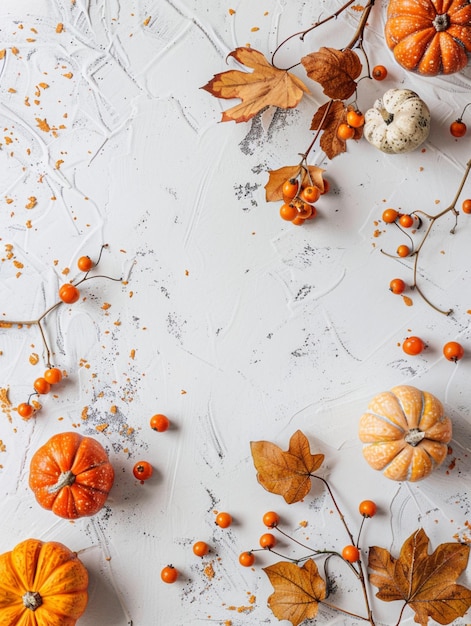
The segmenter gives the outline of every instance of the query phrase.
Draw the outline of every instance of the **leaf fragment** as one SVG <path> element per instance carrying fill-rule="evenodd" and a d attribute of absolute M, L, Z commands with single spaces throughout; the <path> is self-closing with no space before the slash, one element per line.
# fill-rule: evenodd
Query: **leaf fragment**
<path fill-rule="evenodd" d="M 275 590 L 268 599 L 268 603 L 274 615 L 280 620 L 289 620 L 293 626 L 297 626 L 305 620 L 316 617 L 319 603 L 327 596 L 325 580 L 320 576 L 316 563 L 309 558 L 301 567 L 291 562 L 280 562 L 262 569 L 264 570 Z"/>
<path fill-rule="evenodd" d="M 296 107 L 300 101 L 304 93 L 308 93 L 308 89 L 300 79 L 290 72 L 276 68 L 268 61 L 262 53 L 254 49 L 246 47 L 238 47 L 228 55 L 252 71 L 231 70 L 217 74 L 202 88 L 216 97 L 225 99 L 240 98 L 242 102 L 230 108 L 223 112 L 221 121 L 245 122 L 249 120 L 266 107 L 271 106 L 287 109 Z"/>
<path fill-rule="evenodd" d="M 251 442 L 251 451 L 259 483 L 269 492 L 283 496 L 288 504 L 300 501 L 308 494 L 311 488 L 311 476 L 321 465 L 324 459 L 324 454 L 311 454 L 309 442 L 306 436 L 299 430 L 292 435 L 289 444 L 289 449 L 285 452 L 276 445 L 267 441 Z"/>
<path fill-rule="evenodd" d="M 339 50 L 327 47 L 321 47 L 319 51 L 311 53 L 302 58 L 301 62 L 306 70 L 308 77 L 317 82 L 322 86 L 325 95 L 331 98 L 339 100 L 345 100 L 351 97 L 355 93 L 357 86 L 356 79 L 360 76 L 362 69 L 362 64 L 356 52 L 350 49 Z"/>
<path fill-rule="evenodd" d="M 374 546 L 369 549 L 368 567 L 374 572 L 369 575 L 370 582 L 378 588 L 377 597 L 385 601 L 401 600 L 415 612 L 414 620 L 422 626 L 426 626 L 430 618 L 441 624 L 447 624 L 464 615 L 471 605 L 471 590 L 455 582 L 467 566 L 470 546 L 458 543 L 444 543 L 438 546 L 432 554 L 428 553 L 429 539 L 424 530 L 420 528 L 406 540 L 401 549 L 399 558 L 394 558 L 386 549 Z"/>
<path fill-rule="evenodd" d="M 320 140 L 320 145 L 328 158 L 331 159 L 346 151 L 346 141 L 338 137 L 338 129 L 341 123 L 346 123 L 346 117 L 348 112 L 353 107 L 347 106 L 340 100 L 331 100 L 320 106 L 312 119 L 311 126 L 311 130 L 323 131 Z M 361 138 L 363 131 L 361 127 L 356 129 L 352 140 L 357 140 Z"/>

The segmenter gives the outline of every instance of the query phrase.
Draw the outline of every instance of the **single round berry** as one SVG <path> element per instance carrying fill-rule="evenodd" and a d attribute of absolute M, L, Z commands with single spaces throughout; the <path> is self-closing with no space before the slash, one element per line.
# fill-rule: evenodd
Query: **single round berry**
<path fill-rule="evenodd" d="M 151 417 L 150 421 L 150 425 L 152 429 L 158 432 L 164 432 L 169 429 L 170 424 L 170 420 L 165 415 L 161 414 L 156 414 Z"/>
<path fill-rule="evenodd" d="M 407 337 L 404 341 L 402 345 L 403 350 L 406 354 L 414 356 L 422 353 L 426 346 L 423 340 L 419 337 L 415 336 L 410 336 L 412 337 Z"/>
<path fill-rule="evenodd" d="M 305 223 L 305 219 L 298 215 L 298 216 L 294 218 L 291 222 L 292 224 L 297 225 L 302 225 Z"/>
<path fill-rule="evenodd" d="M 395 278 L 390 281 L 389 287 L 390 291 L 394 294 L 399 295 L 403 293 L 406 287 L 405 281 L 399 278 Z"/>
<path fill-rule="evenodd" d="M 443 353 L 446 359 L 455 363 L 459 360 L 463 358 L 464 354 L 464 350 L 463 346 L 459 343 L 454 341 L 451 341 L 446 343 L 443 347 Z"/>
<path fill-rule="evenodd" d="M 215 523 L 221 528 L 225 528 L 229 527 L 232 523 L 232 517 L 229 513 L 225 512 L 221 512 L 216 515 Z"/>
<path fill-rule="evenodd" d="M 281 218 L 287 221 L 291 221 L 297 217 L 298 213 L 298 212 L 294 204 L 286 203 L 284 203 L 280 208 L 280 214 Z"/>
<path fill-rule="evenodd" d="M 321 193 L 318 187 L 311 185 L 304 188 L 301 193 L 301 199 L 306 202 L 310 204 L 316 203 L 321 194 Z"/>
<path fill-rule="evenodd" d="M 380 81 L 384 80 L 387 76 L 388 72 L 386 67 L 382 65 L 377 65 L 373 67 L 372 74 L 373 79 Z"/>
<path fill-rule="evenodd" d="M 398 246 L 397 251 L 397 255 L 402 258 L 409 256 L 411 253 L 411 251 L 410 247 L 404 244 L 402 244 Z"/>
<path fill-rule="evenodd" d="M 364 115 L 360 111 L 356 110 L 351 110 L 347 112 L 346 120 L 349 126 L 353 128 L 359 128 L 363 126 L 365 121 Z"/>
<path fill-rule="evenodd" d="M 265 549 L 272 549 L 276 545 L 277 541 L 276 537 L 273 534 L 269 533 L 265 533 L 260 536 L 259 542 L 260 546 Z"/>
<path fill-rule="evenodd" d="M 471 199 L 464 199 L 462 203 L 462 211 L 466 214 L 471 214 Z"/>
<path fill-rule="evenodd" d="M 88 256 L 82 256 L 78 259 L 77 264 L 78 268 L 83 272 L 87 272 L 91 270 L 93 268 L 94 264 L 93 260 Z"/>
<path fill-rule="evenodd" d="M 383 211 L 382 216 L 382 220 L 386 223 L 394 223 L 398 217 L 400 213 L 396 210 L 392 208 L 388 208 Z"/>
<path fill-rule="evenodd" d="M 303 202 L 296 206 L 298 214 L 297 217 L 298 217 L 304 220 L 309 218 L 311 216 L 312 212 L 312 206 L 307 203 Z"/>
<path fill-rule="evenodd" d="M 161 578 L 163 582 L 170 584 L 174 583 L 178 579 L 179 573 L 177 569 L 172 565 L 166 565 L 161 571 Z"/>
<path fill-rule="evenodd" d="M 34 407 L 30 404 L 25 402 L 18 404 L 17 410 L 18 414 L 24 419 L 27 420 L 31 418 L 33 416 L 34 412 Z"/>
<path fill-rule="evenodd" d="M 337 137 L 343 141 L 347 141 L 353 138 L 355 134 L 355 129 L 350 126 L 346 123 L 342 123 L 338 126 L 337 131 Z"/>
<path fill-rule="evenodd" d="M 368 518 L 372 517 L 376 514 L 377 510 L 377 506 L 375 502 L 371 500 L 365 500 L 360 503 L 359 507 L 359 511 L 361 515 Z"/>
<path fill-rule="evenodd" d="M 263 524 L 269 528 L 273 528 L 277 526 L 280 520 L 279 514 L 273 511 L 267 511 L 263 516 Z"/>
<path fill-rule="evenodd" d="M 458 119 L 451 123 L 450 128 L 450 132 L 452 136 L 456 138 L 460 138 L 464 136 L 465 135 L 467 131 L 467 127 L 465 123 L 460 119 Z"/>
<path fill-rule="evenodd" d="M 207 543 L 203 541 L 198 541 L 193 544 L 193 553 L 197 556 L 202 557 L 206 555 L 209 551 L 209 547 Z"/>
<path fill-rule="evenodd" d="M 49 393 L 51 389 L 51 384 L 43 377 L 39 377 L 34 381 L 33 385 L 36 392 L 41 395 L 44 395 Z"/>
<path fill-rule="evenodd" d="M 145 461 L 139 461 L 134 465 L 133 470 L 133 474 L 135 478 L 141 481 L 148 480 L 152 476 L 153 472 L 153 467 L 149 462 Z"/>
<path fill-rule="evenodd" d="M 298 193 L 299 185 L 297 179 L 289 179 L 283 184 L 282 191 L 283 197 L 288 200 L 294 199 Z"/>
<path fill-rule="evenodd" d="M 48 383 L 52 385 L 57 384 L 62 381 L 62 373 L 60 369 L 55 367 L 51 367 L 44 371 L 44 377 Z"/>
<path fill-rule="evenodd" d="M 355 563 L 359 561 L 360 559 L 360 552 L 359 550 L 356 546 L 352 545 L 348 545 L 343 548 L 342 553 L 342 557 L 347 561 L 351 563 Z"/>
<path fill-rule="evenodd" d="M 239 562 L 242 566 L 246 567 L 250 567 L 254 564 L 255 560 L 255 557 L 253 553 L 249 551 L 244 551 L 246 552 L 242 552 L 239 556 Z"/>
<path fill-rule="evenodd" d="M 60 287 L 59 292 L 59 297 L 64 303 L 71 304 L 76 302 L 80 297 L 80 293 L 77 287 L 69 283 L 65 283 Z"/>
<path fill-rule="evenodd" d="M 406 214 L 399 216 L 399 224 L 404 228 L 408 228 L 412 227 L 414 223 L 414 219 L 411 215 L 407 214 Z"/>

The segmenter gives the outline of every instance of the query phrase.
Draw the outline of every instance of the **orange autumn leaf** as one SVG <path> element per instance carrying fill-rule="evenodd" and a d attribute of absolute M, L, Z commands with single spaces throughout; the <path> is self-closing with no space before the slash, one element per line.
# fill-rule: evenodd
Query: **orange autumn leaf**
<path fill-rule="evenodd" d="M 353 107 L 345 106 L 343 102 L 339 100 L 330 100 L 319 108 L 312 119 L 310 130 L 315 130 L 322 131 L 320 142 L 320 146 L 330 160 L 346 151 L 347 142 L 338 137 L 338 129 L 341 124 L 346 123 L 347 112 Z M 361 138 L 363 131 L 361 127 L 356 129 L 352 140 L 357 140 Z"/>
<path fill-rule="evenodd" d="M 318 605 L 326 596 L 326 583 L 320 575 L 317 566 L 313 560 L 309 559 L 301 567 L 291 562 L 280 562 L 263 569 L 274 588 L 274 592 L 268 599 L 268 603 L 274 615 L 280 620 L 289 620 L 293 626 L 297 626 L 305 620 L 314 618 L 318 611 Z"/>
<path fill-rule="evenodd" d="M 324 90 L 324 94 L 330 98 L 341 100 L 345 100 L 351 97 L 355 92 L 357 85 L 355 79 L 359 77 L 362 69 L 362 64 L 357 54 L 350 49 L 339 50 L 322 46 L 318 52 L 314 52 L 302 58 L 301 61 L 309 77 L 320 84 Z"/>
<path fill-rule="evenodd" d="M 439 545 L 432 554 L 428 553 L 429 539 L 424 530 L 420 528 L 406 540 L 401 549 L 399 558 L 393 558 L 385 548 L 370 547 L 368 565 L 373 572 L 369 578 L 371 583 L 378 588 L 377 597 L 385 601 L 401 600 L 415 612 L 414 622 L 426 626 L 430 617 L 441 624 L 448 624 L 466 613 L 471 604 L 471 590 L 454 582 L 467 567 L 470 546 L 458 543 L 446 543 Z"/>
<path fill-rule="evenodd" d="M 269 172 L 269 180 L 265 186 L 267 202 L 278 201 L 283 200 L 283 193 L 282 189 L 284 184 L 287 180 L 299 178 L 301 185 L 315 185 L 323 194 L 324 190 L 323 169 L 316 166 L 309 166 L 307 167 L 296 165 L 294 166 L 286 166 Z"/>
<path fill-rule="evenodd" d="M 324 454 L 311 454 L 308 438 L 298 429 L 291 437 L 288 450 L 284 451 L 271 442 L 265 441 L 251 442 L 251 450 L 254 464 L 257 471 L 257 478 L 260 484 L 269 492 L 283 496 L 288 504 L 300 501 L 308 494 L 311 488 L 311 476 L 321 465 L 324 459 Z"/>
<path fill-rule="evenodd" d="M 231 70 L 217 74 L 203 88 L 214 96 L 225 99 L 240 98 L 242 102 L 223 112 L 221 121 L 227 121 L 244 122 L 249 120 L 267 106 L 273 106 L 286 109 L 296 107 L 302 97 L 308 90 L 302 81 L 288 71 L 275 68 L 265 57 L 261 52 L 248 47 L 238 47 L 227 56 L 232 57 L 246 67 L 254 70 L 250 72 L 238 70 Z"/>

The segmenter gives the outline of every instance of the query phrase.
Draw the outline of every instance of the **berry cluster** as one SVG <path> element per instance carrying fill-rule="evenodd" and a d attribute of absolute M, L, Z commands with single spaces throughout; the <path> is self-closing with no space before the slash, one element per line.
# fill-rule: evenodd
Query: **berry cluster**
<path fill-rule="evenodd" d="M 335 555 L 340 557 L 345 561 L 351 564 L 357 563 L 361 559 L 361 554 L 359 546 L 359 541 L 362 527 L 365 519 L 373 517 L 377 512 L 377 506 L 375 502 L 371 500 L 364 500 L 359 505 L 359 512 L 363 518 L 357 541 L 348 545 L 344 546 L 341 552 L 330 550 L 314 550 L 314 554 L 320 554 Z M 277 539 L 273 533 L 266 532 L 261 535 L 259 540 L 260 548 L 243 551 L 239 556 L 239 563 L 245 567 L 250 567 L 255 564 L 256 558 L 254 552 L 265 550 L 273 551 L 277 543 Z M 275 529 L 286 538 L 291 539 L 279 526 L 280 521 L 280 517 L 278 513 L 273 511 L 268 511 L 263 516 L 263 522 L 266 527 L 270 529 Z M 294 560 L 296 563 L 308 557 Z"/>
<path fill-rule="evenodd" d="M 284 202 L 280 209 L 280 217 L 284 220 L 289 221 L 295 225 L 302 225 L 308 220 L 314 219 L 318 213 L 315 204 L 321 196 L 328 192 L 329 188 L 328 180 L 324 180 L 324 187 L 322 190 L 310 181 L 306 184 L 302 183 L 300 177 L 287 180 L 284 184 L 282 189 Z"/>
<path fill-rule="evenodd" d="M 77 267 L 84 275 L 74 284 L 69 282 L 62 285 L 59 289 L 58 294 L 59 300 L 45 311 L 38 319 L 25 321 L 3 321 L 4 327 L 9 326 L 23 326 L 28 327 L 32 325 L 37 325 L 39 329 L 46 353 L 46 369 L 43 376 L 39 377 L 34 381 L 33 386 L 34 390 L 26 401 L 20 403 L 17 407 L 17 412 L 24 420 L 28 420 L 34 416 L 40 410 L 41 404 L 33 397 L 38 396 L 46 395 L 51 392 L 52 387 L 58 384 L 62 381 L 64 374 L 62 370 L 51 364 L 51 351 L 47 342 L 42 323 L 45 317 L 62 304 L 72 304 L 78 301 L 80 297 L 80 292 L 77 286 L 85 281 L 99 276 L 89 277 L 90 270 L 97 266 L 101 258 L 102 252 L 107 245 L 106 244 L 101 247 L 97 261 L 95 262 L 88 256 L 81 256 L 77 262 Z M 121 281 L 121 278 L 116 279 L 108 276 L 101 276 L 113 280 Z"/>

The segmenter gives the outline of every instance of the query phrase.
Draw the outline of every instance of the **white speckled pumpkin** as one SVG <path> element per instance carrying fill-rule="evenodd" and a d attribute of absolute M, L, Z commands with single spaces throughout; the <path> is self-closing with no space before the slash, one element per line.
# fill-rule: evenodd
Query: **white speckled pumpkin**
<path fill-rule="evenodd" d="M 410 152 L 420 146 L 428 137 L 430 130 L 430 111 L 425 102 L 413 91 L 406 89 L 389 89 L 381 99 L 376 100 L 372 108 L 367 111 L 365 115 L 364 136 L 370 143 L 383 152 L 390 154 L 397 154 Z"/>
<path fill-rule="evenodd" d="M 388 391 L 376 395 L 369 404 L 367 412 L 361 416 L 359 426 L 359 438 L 364 443 L 363 454 L 369 465 L 377 470 L 381 470 L 386 477 L 393 480 L 416 482 L 426 477 L 445 460 L 448 452 L 448 445 L 452 436 L 452 422 L 445 414 L 441 402 L 433 395 L 408 385 L 399 385 Z"/>

